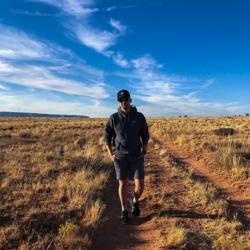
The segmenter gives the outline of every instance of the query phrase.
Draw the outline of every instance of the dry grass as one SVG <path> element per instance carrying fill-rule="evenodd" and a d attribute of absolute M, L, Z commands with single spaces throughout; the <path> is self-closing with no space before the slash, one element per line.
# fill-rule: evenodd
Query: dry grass
<path fill-rule="evenodd" d="M 99 224 L 105 206 L 102 201 L 102 194 L 110 174 L 110 162 L 104 149 L 103 142 L 100 138 L 103 133 L 104 120 L 96 119 L 74 119 L 14 118 L 0 118 L 0 182 L 1 192 L 0 215 L 0 249 L 7 249 L 18 248 L 23 249 L 84 249 L 90 245 L 93 232 Z"/>
<path fill-rule="evenodd" d="M 201 160 L 209 167 L 219 172 L 228 174 L 235 180 L 248 181 L 250 177 L 250 117 L 183 117 L 181 118 L 172 118 L 150 119 L 151 131 L 162 138 L 165 138 L 175 144 L 179 147 L 191 152 L 196 155 L 197 159 Z"/>
<path fill-rule="evenodd" d="M 102 220 L 101 216 L 105 207 L 102 197 L 109 175 L 110 163 L 105 150 L 102 136 L 104 120 L 92 119 L 83 119 L 1 118 L 0 123 L 0 182 L 1 192 L 0 215 L 0 249 L 84 249 L 90 247 L 93 234 Z M 158 211 L 158 215 L 154 220 L 159 230 L 159 249 L 249 249 L 250 233 L 244 230 L 243 226 L 238 220 L 226 221 L 228 204 L 213 186 L 199 180 L 183 166 L 170 157 L 168 153 L 157 144 L 150 140 L 150 150 L 157 153 L 160 160 L 157 164 L 163 166 L 165 172 L 160 176 L 156 176 L 153 171 L 145 176 L 146 188 L 144 195 L 147 199 L 147 209 L 151 212 Z M 234 118 L 191 118 L 153 119 L 149 121 L 153 132 L 171 141 L 181 148 L 192 152 L 209 166 L 219 172 L 225 173 L 242 182 L 249 181 L 250 119 L 242 117 Z M 233 128 L 236 132 L 229 136 L 219 135 L 214 132 L 217 128 Z M 165 176 L 166 185 L 154 186 L 156 179 Z"/>
<path fill-rule="evenodd" d="M 249 231 L 245 230 L 241 222 L 235 219 L 231 221 L 226 220 L 229 207 L 229 203 L 224 199 L 213 185 L 209 184 L 204 181 L 199 179 L 183 165 L 171 158 L 166 152 L 164 155 L 160 145 L 151 141 L 150 147 L 154 153 L 159 155 L 159 162 L 156 163 L 162 166 L 164 172 L 156 174 L 153 165 L 151 170 L 148 165 L 147 176 L 145 180 L 146 191 L 143 196 L 147 198 L 147 203 L 148 213 L 153 213 L 157 211 L 158 216 L 153 220 L 158 230 L 157 240 L 159 249 L 215 249 L 219 250 L 230 249 L 249 249 L 250 235 Z M 157 185 L 157 180 L 162 177 L 165 185 Z M 149 192 L 154 188 L 154 192 Z"/>

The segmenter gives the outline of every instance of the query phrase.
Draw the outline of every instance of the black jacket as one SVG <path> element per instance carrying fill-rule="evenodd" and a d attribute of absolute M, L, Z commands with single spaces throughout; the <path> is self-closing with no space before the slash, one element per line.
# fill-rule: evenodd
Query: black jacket
<path fill-rule="evenodd" d="M 140 155 L 142 148 L 142 144 L 147 144 L 149 139 L 148 127 L 145 118 L 143 114 L 137 111 L 136 107 L 132 106 L 130 111 L 127 113 L 122 112 L 119 107 L 118 111 L 110 116 L 106 125 L 105 130 L 104 137 L 106 145 L 112 145 L 112 140 L 114 140 L 115 148 L 115 154 L 119 156 L 130 155 Z"/>

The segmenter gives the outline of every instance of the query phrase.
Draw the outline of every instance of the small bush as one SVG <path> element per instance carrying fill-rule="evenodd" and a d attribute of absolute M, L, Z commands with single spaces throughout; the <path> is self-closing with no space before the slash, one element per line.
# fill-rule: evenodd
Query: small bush
<path fill-rule="evenodd" d="M 235 134 L 235 130 L 232 128 L 221 128 L 217 129 L 213 131 L 215 135 L 220 136 L 228 136 L 233 135 Z"/>
<path fill-rule="evenodd" d="M 69 222 L 67 221 L 66 223 L 60 226 L 59 231 L 59 236 L 63 238 L 72 237 L 76 237 L 79 233 L 80 229 L 79 226 L 71 222 Z"/>
<path fill-rule="evenodd" d="M 28 132 L 20 132 L 19 136 L 22 138 L 31 138 L 32 136 L 32 134 Z"/>
<path fill-rule="evenodd" d="M 60 242 L 59 244 L 56 244 L 56 249 L 88 249 L 86 248 L 90 245 L 90 241 L 89 236 L 87 232 L 83 232 L 81 231 L 79 226 L 71 222 L 67 221 L 66 223 L 60 226 L 59 231 L 58 239 L 59 241 Z M 63 248 L 61 245 L 60 247 L 60 243 L 64 243 L 63 244 Z"/>
<path fill-rule="evenodd" d="M 172 225 L 173 226 L 167 228 L 165 233 L 167 234 L 165 235 L 161 235 L 160 239 L 161 239 L 159 243 L 160 243 L 160 247 L 166 249 L 172 248 L 177 249 L 181 249 L 181 247 L 185 246 L 185 242 L 187 238 L 187 233 L 186 229 L 180 226 L 176 223 Z"/>

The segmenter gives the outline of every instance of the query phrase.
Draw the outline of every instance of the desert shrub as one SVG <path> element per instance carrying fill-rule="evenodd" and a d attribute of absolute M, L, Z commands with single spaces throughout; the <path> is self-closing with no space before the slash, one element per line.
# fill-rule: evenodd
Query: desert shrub
<path fill-rule="evenodd" d="M 78 235 L 80 230 L 80 227 L 77 225 L 71 222 L 67 221 L 67 222 L 59 227 L 59 236 L 61 236 L 63 238 L 68 237 L 72 237 L 72 236 L 74 237 Z"/>
<path fill-rule="evenodd" d="M 227 136 L 234 135 L 236 131 L 232 128 L 220 128 L 218 129 L 217 129 L 213 131 L 215 135 L 220 136 Z"/>
<path fill-rule="evenodd" d="M 76 224 L 72 222 L 68 221 L 67 220 L 64 224 L 59 227 L 59 232 L 56 243 L 56 249 L 87 249 L 90 243 L 89 235 L 86 231 L 82 231 L 80 227 Z M 59 244 L 62 243 L 63 245 Z"/>

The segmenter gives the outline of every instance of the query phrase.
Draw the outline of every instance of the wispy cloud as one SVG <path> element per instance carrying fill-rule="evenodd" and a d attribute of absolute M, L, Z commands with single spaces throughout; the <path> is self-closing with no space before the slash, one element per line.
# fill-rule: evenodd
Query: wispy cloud
<path fill-rule="evenodd" d="M 62 1 L 50 0 L 31 0 L 34 1 L 39 2 L 47 4 L 54 6 L 58 8 L 63 12 L 71 15 L 70 19 L 63 20 L 64 25 L 77 40 L 84 45 L 107 57 L 111 58 L 116 65 L 123 67 L 128 67 L 129 65 L 128 61 L 122 56 L 120 52 L 110 50 L 118 41 L 119 37 L 124 36 L 127 32 L 128 27 L 120 22 L 120 21 L 110 17 L 109 23 L 113 30 L 102 29 L 93 26 L 90 21 L 94 13 L 100 11 L 100 9 L 92 7 L 96 4 L 94 0 L 81 1 L 79 0 L 66 0 Z"/>
<path fill-rule="evenodd" d="M 148 116 L 165 116 L 188 115 L 211 115 L 234 114 L 243 110 L 247 110 L 247 108 L 237 103 L 229 103 L 209 102 L 201 100 L 197 95 L 209 86 L 215 83 L 215 78 L 207 79 L 194 79 L 183 76 L 173 75 L 169 75 L 164 72 L 163 65 L 158 63 L 149 53 L 144 56 L 131 60 L 132 69 L 127 72 L 118 72 L 116 75 L 129 79 L 133 100 L 137 100 L 144 104 L 139 105 L 138 109 L 144 112 Z"/>
<path fill-rule="evenodd" d="M 126 5 L 128 6 L 122 5 L 113 5 L 115 6 L 111 6 L 105 9 L 108 13 L 109 12 L 119 9 L 128 9 L 136 7 L 136 5 Z"/>
<path fill-rule="evenodd" d="M 0 90 L 10 90 L 4 86 L 5 85 L 0 84 Z"/>
<path fill-rule="evenodd" d="M 125 35 L 127 31 L 127 26 L 123 25 L 119 20 L 114 20 L 116 19 L 111 18 L 109 22 L 111 26 L 117 30 L 123 35 Z"/>
<path fill-rule="evenodd" d="M 60 16 L 56 14 L 47 13 L 44 13 L 36 10 L 32 12 L 31 11 L 23 10 L 10 10 L 10 12 L 11 12 L 18 15 L 31 16 L 45 17 L 49 17 Z"/>
<path fill-rule="evenodd" d="M 99 30 L 94 28 L 87 25 L 83 25 L 79 23 L 75 23 L 75 25 L 73 25 L 73 31 L 78 39 L 82 43 L 86 46 L 91 48 L 97 51 L 97 52 L 105 54 L 105 51 L 116 43 L 118 37 L 118 33 L 114 33 L 104 30 Z"/>
<path fill-rule="evenodd" d="M 162 65 L 157 63 L 155 59 L 149 54 L 145 54 L 144 56 L 137 58 L 133 60 L 132 61 L 134 68 L 139 71 L 153 70 L 158 68 L 162 68 L 163 67 Z"/>
<path fill-rule="evenodd" d="M 81 43 L 88 47 L 93 49 L 98 52 L 106 56 L 110 56 L 110 54 L 108 50 L 109 49 L 117 43 L 119 37 L 126 34 L 127 28 L 125 25 L 121 24 L 121 22 L 117 20 L 115 20 L 111 18 L 109 24 L 116 30 L 114 31 L 102 30 L 89 25 L 87 21 L 83 22 L 80 22 L 77 20 L 69 22 L 66 26 L 77 38 Z M 116 52 L 111 51 L 111 54 Z"/>
<path fill-rule="evenodd" d="M 0 25 L 0 58 L 17 59 L 36 59 L 47 58 L 51 56 L 52 50 L 45 44 L 40 42 L 35 39 L 34 39 L 23 32 L 13 28 L 5 26 L 1 24 Z"/>
<path fill-rule="evenodd" d="M 66 79 L 62 77 L 58 77 L 45 67 L 37 66 L 13 66 L 13 65 L 8 68 L 12 69 L 7 72 L 2 71 L 2 75 L 0 79 L 3 82 L 21 85 L 27 87 L 60 92 L 68 94 L 78 95 L 88 97 L 99 99 L 107 98 L 109 96 L 105 89 L 107 84 L 101 82 L 99 83 L 94 83 L 88 84 L 83 82 L 79 82 L 71 79 Z"/>
<path fill-rule="evenodd" d="M 82 60 L 81 60 L 70 51 L 48 42 L 43 42 L 21 31 L 4 25 L 0 25 L 0 74 L 0 82 L 11 84 L 16 84 L 32 88 L 36 88 L 45 89 L 51 91 L 55 91 L 94 98 L 106 98 L 109 96 L 106 90 L 107 87 L 103 80 L 104 75 L 103 72 L 88 65 Z M 80 81 L 75 79 L 84 72 L 84 78 Z"/>
<path fill-rule="evenodd" d="M 213 78 L 211 79 L 209 79 L 203 84 L 202 89 L 205 89 L 214 84 L 216 80 Z"/>
<path fill-rule="evenodd" d="M 0 61 L 0 73 L 10 73 L 12 68 L 11 65 L 8 64 L 3 62 L 4 61 Z"/>
<path fill-rule="evenodd" d="M 112 58 L 115 64 L 116 64 L 123 68 L 128 68 L 130 65 L 129 61 L 125 59 L 123 55 L 119 52 L 115 53 L 113 53 L 112 56 Z"/>
<path fill-rule="evenodd" d="M 96 8 L 91 8 L 91 6 L 93 6 L 94 1 L 92 0 L 83 0 L 85 1 L 77 0 L 64 0 L 60 1 L 56 0 L 31 0 L 29 1 L 39 2 L 51 5 L 56 7 L 63 11 L 66 14 L 78 17 L 86 17 L 95 12 L 99 10 Z"/>

